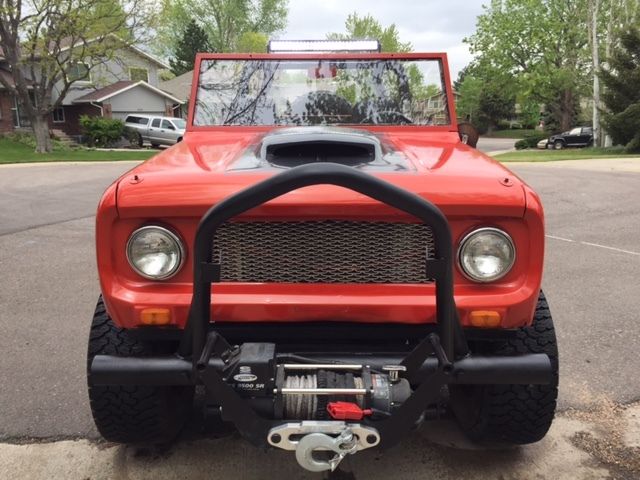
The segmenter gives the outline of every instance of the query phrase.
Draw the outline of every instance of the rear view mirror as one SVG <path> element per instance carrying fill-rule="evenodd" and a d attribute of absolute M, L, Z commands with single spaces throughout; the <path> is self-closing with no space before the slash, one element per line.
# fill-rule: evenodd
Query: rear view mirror
<path fill-rule="evenodd" d="M 317 79 L 330 78 L 335 78 L 337 75 L 337 66 L 324 64 L 320 66 L 315 68 L 310 68 L 308 71 L 308 77 L 313 80 Z"/>

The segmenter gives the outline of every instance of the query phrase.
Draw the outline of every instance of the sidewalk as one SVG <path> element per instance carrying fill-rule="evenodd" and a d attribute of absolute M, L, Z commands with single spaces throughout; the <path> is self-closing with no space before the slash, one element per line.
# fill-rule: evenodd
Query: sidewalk
<path fill-rule="evenodd" d="M 640 173 L 640 158 L 626 158 L 621 158 L 591 159 L 569 160 L 561 160 L 541 162 L 505 162 L 506 166 L 523 165 L 533 165 L 554 168 L 564 168 L 594 171 L 608 171 Z"/>

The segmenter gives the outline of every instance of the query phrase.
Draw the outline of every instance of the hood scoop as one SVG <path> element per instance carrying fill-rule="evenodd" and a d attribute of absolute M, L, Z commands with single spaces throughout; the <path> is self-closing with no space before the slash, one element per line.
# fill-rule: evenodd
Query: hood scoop
<path fill-rule="evenodd" d="M 381 144 L 378 138 L 366 132 L 326 128 L 281 130 L 266 136 L 263 140 L 260 151 L 260 159 L 276 167 L 291 168 L 305 164 L 319 162 L 331 162 L 353 167 L 362 166 L 379 162 L 383 156 Z"/>
<path fill-rule="evenodd" d="M 265 135 L 258 144 L 249 148 L 230 165 L 230 171 L 265 169 L 287 169 L 310 163 L 325 162 L 336 163 L 360 169 L 397 172 L 415 170 L 413 165 L 403 153 L 395 151 L 390 145 L 383 143 L 379 137 L 367 131 L 340 127 L 317 127 L 297 127 L 275 130 Z"/>

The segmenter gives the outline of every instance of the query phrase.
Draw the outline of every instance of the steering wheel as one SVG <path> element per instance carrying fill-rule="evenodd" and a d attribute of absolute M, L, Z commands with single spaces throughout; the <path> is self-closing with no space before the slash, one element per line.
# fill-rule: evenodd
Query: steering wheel
<path fill-rule="evenodd" d="M 373 124 L 384 123 L 405 125 L 409 124 L 413 124 L 413 121 L 400 112 L 393 110 L 385 110 L 381 111 L 378 111 L 371 114 L 364 118 L 360 123 L 363 124 Z M 374 117 L 378 117 L 379 121 L 374 123 Z M 380 122 L 381 117 L 387 120 Z"/>

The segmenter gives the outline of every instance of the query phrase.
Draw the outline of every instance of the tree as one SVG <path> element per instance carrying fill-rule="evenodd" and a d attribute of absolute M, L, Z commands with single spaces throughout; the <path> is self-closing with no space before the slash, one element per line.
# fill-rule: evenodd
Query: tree
<path fill-rule="evenodd" d="M 257 32 L 246 32 L 238 38 L 237 51 L 243 53 L 262 53 L 266 52 L 269 39 L 265 34 Z"/>
<path fill-rule="evenodd" d="M 210 49 L 216 52 L 236 52 L 243 48 L 255 49 L 257 37 L 248 34 L 254 33 L 261 34 L 263 39 L 286 27 L 288 13 L 287 0 L 163 0 L 161 24 L 158 29 L 158 36 L 157 49 L 160 53 L 175 52 L 176 44 L 175 31 L 184 31 L 194 17 L 205 32 L 208 39 Z"/>
<path fill-rule="evenodd" d="M 193 70 L 195 61 L 195 57 L 198 52 L 209 52 L 212 50 L 206 32 L 192 19 L 187 25 L 174 48 L 174 56 L 169 61 L 171 67 L 171 71 L 177 76 L 187 72 Z"/>
<path fill-rule="evenodd" d="M 454 87 L 459 95 L 459 98 L 457 102 L 456 109 L 458 115 L 473 124 L 477 123 L 478 117 L 480 110 L 480 99 L 485 81 L 471 75 L 465 74 L 461 82 L 458 82 L 458 86 Z"/>
<path fill-rule="evenodd" d="M 625 145 L 627 151 L 632 152 L 640 151 L 640 90 L 638 86 L 640 82 L 640 29 L 632 28 L 620 36 L 621 45 L 615 51 L 609 60 L 609 66 L 601 71 L 600 76 L 605 87 L 602 97 L 608 110 L 604 115 L 604 122 L 612 138 L 615 143 Z"/>
<path fill-rule="evenodd" d="M 345 22 L 346 33 L 329 33 L 326 39 L 333 40 L 341 40 L 370 39 L 379 41 L 383 52 L 409 52 L 414 48 L 410 42 L 401 42 L 398 31 L 394 23 L 384 28 L 382 24 L 370 15 L 366 15 L 361 17 L 355 12 L 349 14 Z"/>
<path fill-rule="evenodd" d="M 494 68 L 490 68 L 486 65 L 481 68 L 475 63 L 471 62 L 460 71 L 457 79 L 454 83 L 454 89 L 459 95 L 456 107 L 457 114 L 474 125 L 481 134 L 496 127 L 500 120 L 512 117 L 515 111 L 516 90 L 511 77 Z"/>
<path fill-rule="evenodd" d="M 48 127 L 48 119 L 51 112 L 59 106 L 72 85 L 76 82 L 88 79 L 94 68 L 112 58 L 119 49 L 143 40 L 143 33 L 151 24 L 153 10 L 150 0 L 128 0 L 121 3 L 117 0 L 0 0 L 0 46 L 10 69 L 11 79 L 0 76 L 1 85 L 17 98 L 20 107 L 31 123 L 36 139 L 36 153 L 50 152 L 52 148 Z"/>
<path fill-rule="evenodd" d="M 546 105 L 561 129 L 570 129 L 574 111 L 578 108 L 581 93 L 586 87 L 589 70 L 588 63 L 586 16 L 587 7 L 586 0 L 492 0 L 483 14 L 478 17 L 476 33 L 465 40 L 475 55 L 478 69 L 492 70 L 511 77 L 511 82 L 519 95 Z"/>
<path fill-rule="evenodd" d="M 592 119 L 594 134 L 594 145 L 605 146 L 605 136 L 601 130 L 601 123 L 600 119 L 602 110 L 600 76 L 601 64 L 606 65 L 612 53 L 620 44 L 620 37 L 629 27 L 640 23 L 640 0 L 635 0 L 588 0 L 589 4 L 588 16 L 589 36 L 589 45 L 591 54 L 593 83 L 592 96 Z"/>

